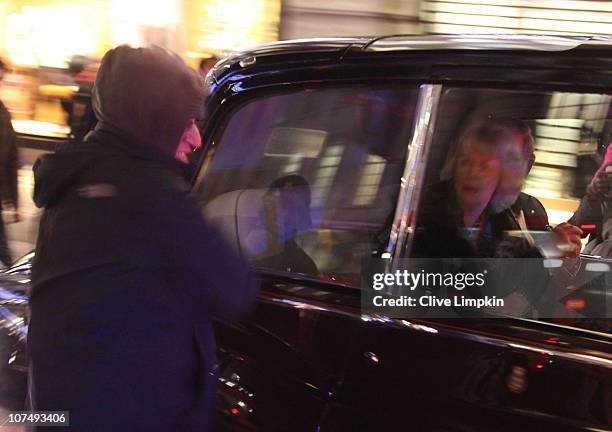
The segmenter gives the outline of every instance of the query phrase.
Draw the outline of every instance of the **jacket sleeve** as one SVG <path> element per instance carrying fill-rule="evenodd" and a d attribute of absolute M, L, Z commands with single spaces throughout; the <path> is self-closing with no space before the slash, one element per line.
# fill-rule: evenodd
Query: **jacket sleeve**
<path fill-rule="evenodd" d="M 199 304 L 191 305 L 197 309 L 204 308 L 212 315 L 223 319 L 234 320 L 246 317 L 254 304 L 259 286 L 258 280 L 247 264 L 227 243 L 218 231 L 205 222 L 201 209 L 195 198 L 189 192 L 173 192 L 171 198 L 164 203 L 167 207 L 165 213 L 171 212 L 168 229 L 165 234 L 169 264 L 186 277 L 184 286 L 176 288 L 189 290 L 184 295 Z"/>
<path fill-rule="evenodd" d="M 17 166 L 18 153 L 17 150 L 15 133 L 12 126 L 9 111 L 1 104 L 0 109 L 0 167 L 1 171 L 0 176 L 1 182 L 0 187 L 2 200 L 9 203 L 17 210 L 18 204 Z"/>
<path fill-rule="evenodd" d="M 530 195 L 523 193 L 521 193 L 515 204 L 513 204 L 512 209 L 515 213 L 519 213 L 522 210 L 524 214 L 526 225 L 529 230 L 542 231 L 547 231 L 551 229 L 548 218 L 547 212 L 543 204 L 536 198 Z"/>
<path fill-rule="evenodd" d="M 588 195 L 585 195 L 582 199 L 578 208 L 568 222 L 574 225 L 579 226 L 583 224 L 601 224 L 603 219 L 602 204 L 602 200 Z"/>

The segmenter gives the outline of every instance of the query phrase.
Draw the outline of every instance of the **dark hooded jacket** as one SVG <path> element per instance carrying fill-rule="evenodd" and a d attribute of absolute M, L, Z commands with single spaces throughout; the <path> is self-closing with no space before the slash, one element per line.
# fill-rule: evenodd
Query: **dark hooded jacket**
<path fill-rule="evenodd" d="M 171 157 L 184 128 L 196 113 L 203 96 L 198 78 L 175 56 L 159 48 L 139 49 L 120 47 L 106 54 L 96 81 L 94 104 L 100 122 L 84 143 L 66 144 L 54 154 L 41 157 L 35 165 L 35 203 L 45 209 L 41 220 L 32 275 L 31 319 L 28 343 L 32 362 L 33 405 L 36 410 L 68 410 L 72 431 L 206 431 L 214 399 L 216 351 L 211 322 L 212 316 L 230 320 L 246 316 L 258 289 L 245 263 L 235 255 L 218 233 L 204 222 L 199 206 L 180 174 L 180 165 Z"/>

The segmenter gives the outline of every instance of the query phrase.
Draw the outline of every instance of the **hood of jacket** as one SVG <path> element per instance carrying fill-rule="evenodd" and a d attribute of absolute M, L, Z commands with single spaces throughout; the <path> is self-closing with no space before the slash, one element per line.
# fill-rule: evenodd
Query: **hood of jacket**
<path fill-rule="evenodd" d="M 201 117 L 203 110 L 203 103 L 206 91 L 203 79 L 193 69 L 189 68 L 179 56 L 168 50 L 156 46 L 145 48 L 132 48 L 128 46 L 120 46 L 107 52 L 103 58 L 96 79 L 92 94 L 92 105 L 99 122 L 95 129 L 113 133 L 123 138 L 124 142 L 133 142 L 167 155 L 174 155 L 183 132 L 189 126 L 191 119 Z"/>
<path fill-rule="evenodd" d="M 57 145 L 55 153 L 44 155 L 38 158 L 33 167 L 35 183 L 33 197 L 34 203 L 39 207 L 49 207 L 59 200 L 66 193 L 81 184 L 83 176 L 87 176 L 87 172 L 98 169 L 102 157 L 113 155 L 129 159 L 134 163 L 139 160 L 154 164 L 159 169 L 163 169 L 173 173 L 187 182 L 192 174 L 192 167 L 180 162 L 170 155 L 151 151 L 149 147 L 133 142 L 127 142 L 121 137 L 104 131 L 96 130 L 88 135 L 85 142 L 68 142 Z"/>
<path fill-rule="evenodd" d="M 38 158 L 33 167 L 34 177 L 35 182 L 33 196 L 33 200 L 37 207 L 47 207 L 61 197 L 67 190 L 71 189 L 74 184 L 82 173 L 91 167 L 95 159 L 95 153 L 84 151 L 59 151 L 53 154 L 44 155 Z M 83 143 L 79 143 L 82 150 L 85 150 Z M 74 144 L 65 144 L 66 148 Z"/>

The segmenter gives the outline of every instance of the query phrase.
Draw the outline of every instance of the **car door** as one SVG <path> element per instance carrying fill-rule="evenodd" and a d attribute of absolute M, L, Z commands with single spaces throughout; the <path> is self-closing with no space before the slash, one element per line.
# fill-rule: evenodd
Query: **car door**
<path fill-rule="evenodd" d="M 260 298 L 252 318 L 247 323 L 233 324 L 217 322 L 216 329 L 220 353 L 217 416 L 219 430 L 314 430 L 317 426 L 344 367 L 348 350 L 356 334 L 354 323 L 337 311 L 337 306 L 324 298 L 332 295 L 328 290 L 265 276 Z M 336 299 L 343 296 L 337 293 Z"/>
<path fill-rule="evenodd" d="M 609 294 L 612 287 L 612 268 L 610 259 L 583 256 L 570 261 L 555 254 L 554 232 L 531 232 L 534 244 L 553 268 L 548 275 L 549 288 L 528 285 L 520 287 L 530 300 L 529 314 L 504 313 L 502 317 L 483 319 L 460 317 L 445 319 L 432 313 L 426 318 L 413 315 L 393 318 L 374 314 L 365 316 L 357 339 L 350 352 L 341 387 L 336 391 L 329 414 L 322 423 L 322 430 L 386 430 L 453 431 L 509 431 L 522 430 L 553 431 L 608 430 L 612 425 L 612 352 L 610 335 Z M 545 196 L 559 193 L 563 199 L 541 199 L 547 204 L 551 225 L 569 219 L 573 211 L 554 206 L 567 205 L 571 198 L 571 182 L 550 180 L 573 176 L 578 169 L 568 150 L 581 137 L 571 125 L 586 124 L 597 134 L 603 133 L 610 116 L 609 98 L 593 94 L 468 88 L 464 87 L 441 91 L 432 116 L 415 135 L 430 136 L 428 164 L 407 177 L 406 182 L 417 187 L 439 181 L 440 169 L 451 152 L 448 146 L 469 121 L 504 116 L 517 118 L 530 123 L 536 138 L 536 165 L 523 190 Z M 417 191 L 407 190 L 406 207 L 402 218 L 409 228 L 398 257 L 411 261 L 410 233 L 418 232 L 421 221 L 412 219 L 419 204 Z M 426 248 L 438 253 L 431 258 L 449 253 L 448 241 Z M 526 264 L 512 269 L 515 275 L 525 273 Z"/>
<path fill-rule="evenodd" d="M 415 86 L 357 84 L 332 86 L 317 87 L 299 85 L 266 91 L 227 108 L 212 139 L 214 146 L 207 153 L 195 187 L 208 220 L 224 233 L 229 242 L 256 268 L 262 279 L 262 288 L 253 316 L 244 323 L 216 322 L 216 329 L 220 356 L 217 424 L 220 430 L 314 430 L 325 417 L 346 366 L 347 355 L 357 336 L 361 323 L 359 311 L 361 260 L 379 253 L 387 246 L 390 218 L 395 212 L 418 92 Z"/>

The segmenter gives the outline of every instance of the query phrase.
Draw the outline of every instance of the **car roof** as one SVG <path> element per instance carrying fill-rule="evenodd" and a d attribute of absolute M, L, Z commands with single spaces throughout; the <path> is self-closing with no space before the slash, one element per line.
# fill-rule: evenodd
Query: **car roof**
<path fill-rule="evenodd" d="M 508 50 L 563 51 L 572 49 L 582 46 L 591 46 L 604 47 L 612 49 L 612 37 L 604 36 L 565 36 L 543 35 L 501 34 L 484 35 L 472 34 L 452 35 L 392 35 L 375 37 L 323 38 L 308 38 L 274 42 L 262 45 L 236 54 L 238 56 L 268 54 L 282 52 L 288 54 L 309 51 L 338 49 L 350 47 L 368 52 L 419 50 Z"/>
<path fill-rule="evenodd" d="M 243 73 L 249 74 L 252 69 L 265 64 L 268 69 L 292 67 L 300 64 L 304 66 L 315 63 L 332 65 L 347 61 L 364 62 L 379 58 L 421 58 L 433 64 L 448 61 L 459 65 L 467 58 L 472 65 L 478 64 L 485 66 L 490 65 L 492 55 L 511 66 L 523 66 L 526 58 L 533 65 L 567 68 L 573 68 L 577 65 L 581 68 L 612 69 L 612 37 L 601 36 L 509 35 L 505 34 L 490 35 L 396 35 L 373 37 L 315 38 L 273 42 L 234 54 L 218 63 L 211 74 L 218 83 L 223 77 L 239 70 Z"/>
<path fill-rule="evenodd" d="M 451 49 L 458 50 L 494 50 L 498 51 L 509 50 L 544 51 L 564 51 L 576 48 L 580 46 L 592 46 L 612 48 L 612 38 L 601 36 L 593 36 L 577 37 L 546 35 L 519 35 L 511 34 L 477 35 L 462 34 L 464 35 L 438 35 L 412 36 L 388 36 L 377 38 L 369 42 L 363 50 L 370 51 L 433 50 Z"/>
<path fill-rule="evenodd" d="M 215 104 L 256 88 L 263 89 L 288 84 L 358 80 L 374 82 L 396 79 L 464 85 L 502 85 L 543 88 L 549 87 L 599 92 L 612 89 L 612 38 L 604 36 L 497 35 L 394 35 L 375 37 L 314 38 L 273 42 L 237 53 L 217 63 L 209 75 L 211 90 L 207 103 L 213 110 Z"/>

